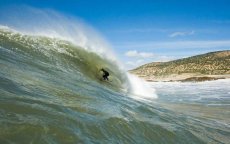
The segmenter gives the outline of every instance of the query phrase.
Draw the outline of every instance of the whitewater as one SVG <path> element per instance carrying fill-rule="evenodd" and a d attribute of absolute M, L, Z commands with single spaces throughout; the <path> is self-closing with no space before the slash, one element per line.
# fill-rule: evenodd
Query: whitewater
<path fill-rule="evenodd" d="M 48 13 L 46 11 L 34 9 L 28 9 L 35 20 L 39 19 L 38 24 L 29 22 L 27 18 L 21 19 L 19 26 L 18 23 L 0 27 L 0 137 L 0 143 L 52 143 L 56 144 L 61 143 L 171 143 L 191 144 L 196 143 L 229 143 L 230 127 L 230 80 L 220 80 L 208 82 L 195 83 L 157 82 L 148 83 L 126 72 L 107 42 L 94 30 L 85 24 L 74 19 L 64 16 L 52 11 Z M 102 81 L 100 69 L 103 67 L 111 73 L 109 82 Z"/>

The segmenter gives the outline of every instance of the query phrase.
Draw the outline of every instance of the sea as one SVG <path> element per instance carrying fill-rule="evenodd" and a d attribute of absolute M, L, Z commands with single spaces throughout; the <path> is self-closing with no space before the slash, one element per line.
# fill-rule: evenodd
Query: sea
<path fill-rule="evenodd" d="M 87 45 L 83 38 L 84 43 L 79 44 L 63 37 L 51 37 L 42 33 L 36 34 L 32 32 L 29 33 L 1 25 L 0 30 L 0 144 L 46 144 L 119 144 L 230 144 L 230 79 L 225 79 L 203 82 L 146 82 L 126 72 L 114 55 L 105 56 L 110 49 L 102 49 L 96 45 Z M 110 73 L 109 81 L 102 80 L 102 75 L 101 68 L 105 69 Z"/>

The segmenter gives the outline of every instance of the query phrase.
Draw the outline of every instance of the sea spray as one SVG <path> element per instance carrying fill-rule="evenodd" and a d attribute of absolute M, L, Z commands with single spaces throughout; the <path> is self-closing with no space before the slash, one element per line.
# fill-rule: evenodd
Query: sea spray
<path fill-rule="evenodd" d="M 83 21 L 69 16 L 65 16 L 59 13 L 52 10 L 44 10 L 28 7 L 23 6 L 23 8 L 15 8 L 21 10 L 20 14 L 19 12 L 15 13 L 15 9 L 11 9 L 7 16 L 4 14 L 8 26 L 1 26 L 0 29 L 6 29 L 14 33 L 18 33 L 21 37 L 26 36 L 35 41 L 39 41 L 39 37 L 46 37 L 52 39 L 49 46 L 47 46 L 44 44 L 34 48 L 39 50 L 44 49 L 43 52 L 49 49 L 55 49 L 60 53 L 71 55 L 71 57 L 75 57 L 68 50 L 60 46 L 60 41 L 63 40 L 67 42 L 62 43 L 67 46 L 73 44 L 72 48 L 81 48 L 85 50 L 90 53 L 91 52 L 95 53 L 103 60 L 107 63 L 91 63 L 94 61 L 98 61 L 98 58 L 94 59 L 87 59 L 93 55 L 87 57 L 85 53 L 83 57 L 82 55 L 81 61 L 84 60 L 84 65 L 89 65 L 84 68 L 83 73 L 91 73 L 87 71 L 92 71 L 92 73 L 100 73 L 96 72 L 102 67 L 110 69 L 112 79 L 113 83 L 109 86 L 119 85 L 127 93 L 135 95 L 135 97 L 146 98 L 155 98 L 157 97 L 153 89 L 149 87 L 147 83 L 132 75 L 126 73 L 124 67 L 120 61 L 116 57 L 116 56 L 108 42 L 107 43 L 98 32 L 88 25 L 83 22 Z M 52 54 L 48 54 L 48 52 L 44 53 L 52 58 Z M 15 19 L 8 21 L 11 16 Z M 97 78 L 99 77 L 94 75 L 93 78 Z M 94 71 L 94 66 L 98 70 Z M 92 78 L 92 74 L 87 75 Z M 78 49 L 78 53 L 80 52 Z"/>
<path fill-rule="evenodd" d="M 155 89 L 153 89 L 150 85 L 150 84 L 134 75 L 127 73 L 128 78 L 130 83 L 131 93 L 132 93 L 134 98 L 141 99 L 150 99 L 157 98 L 157 94 L 155 93 Z"/>
<path fill-rule="evenodd" d="M 43 36 L 51 38 L 57 38 L 68 41 L 82 48 L 92 52 L 96 53 L 104 58 L 106 58 L 115 63 L 117 63 L 116 57 L 110 45 L 105 39 L 102 35 L 89 25 L 79 18 L 73 17 L 68 15 L 64 15 L 60 13 L 50 9 L 40 9 L 27 6 L 19 6 L 15 7 L 11 7 L 6 10 L 6 12 L 1 12 L 5 10 L 1 10 L 0 14 L 1 18 L 0 24 L 11 28 L 23 34 L 28 35 L 39 36 Z M 3 14 L 7 13 L 7 15 Z"/>

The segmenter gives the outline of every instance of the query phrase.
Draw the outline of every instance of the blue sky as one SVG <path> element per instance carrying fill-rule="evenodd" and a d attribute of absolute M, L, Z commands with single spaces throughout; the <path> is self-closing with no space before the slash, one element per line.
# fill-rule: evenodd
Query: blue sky
<path fill-rule="evenodd" d="M 61 13 L 78 17 L 82 19 L 98 31 L 109 41 L 120 60 L 124 62 L 128 69 L 148 62 L 157 61 L 164 61 L 191 56 L 197 54 L 220 50 L 230 50 L 230 0 L 0 0 L 0 8 L 15 5 L 26 5 L 37 8 L 45 8 L 52 9 Z"/>

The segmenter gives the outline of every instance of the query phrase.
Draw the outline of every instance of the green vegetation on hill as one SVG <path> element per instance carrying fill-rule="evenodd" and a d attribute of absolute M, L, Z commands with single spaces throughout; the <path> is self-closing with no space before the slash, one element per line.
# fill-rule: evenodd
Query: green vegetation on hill
<path fill-rule="evenodd" d="M 137 75 L 146 77 L 151 76 L 161 76 L 174 74 L 178 74 L 178 75 L 186 73 L 193 73 L 209 75 L 215 75 L 230 74 L 230 50 L 225 50 L 227 51 L 222 51 L 212 52 L 204 54 L 176 60 L 167 62 L 155 62 L 143 65 L 137 68 L 130 71 L 132 73 Z"/>

